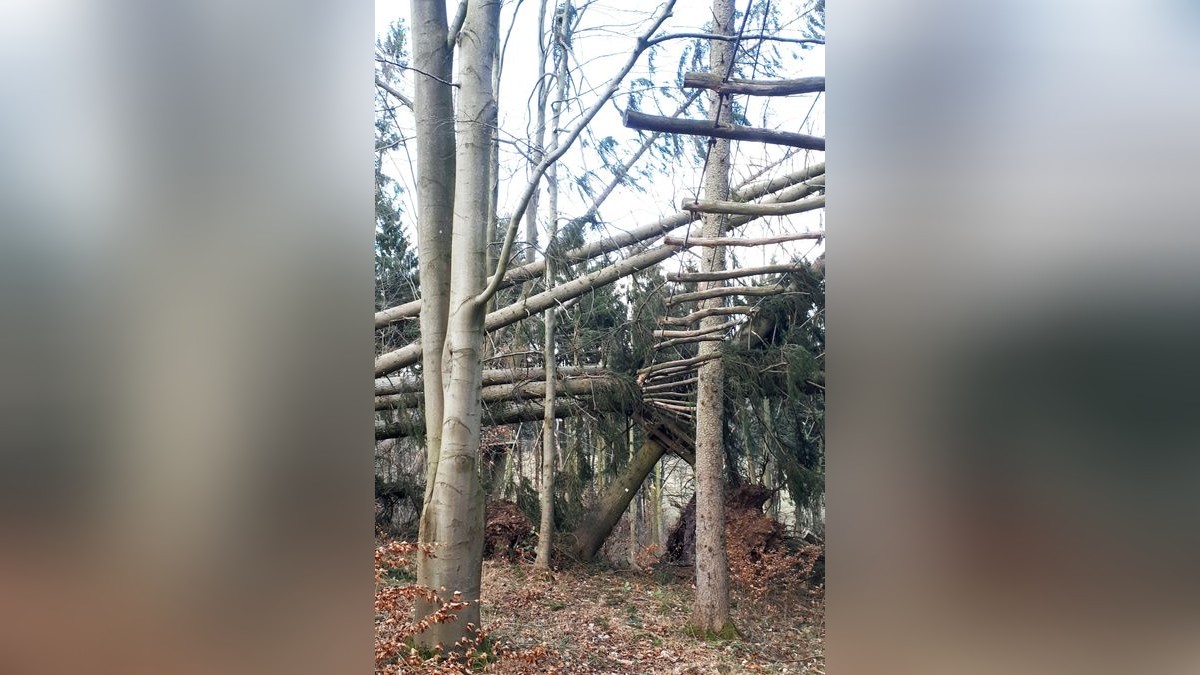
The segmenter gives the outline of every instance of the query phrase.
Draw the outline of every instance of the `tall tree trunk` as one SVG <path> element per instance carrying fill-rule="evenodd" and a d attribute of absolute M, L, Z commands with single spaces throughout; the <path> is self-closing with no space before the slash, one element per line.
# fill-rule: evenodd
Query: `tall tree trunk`
<path fill-rule="evenodd" d="M 429 499 L 440 451 L 443 403 L 442 358 L 449 308 L 450 266 L 455 173 L 455 134 L 449 120 L 453 119 L 453 89 L 447 84 L 452 76 L 452 53 L 445 38 L 448 32 L 445 3 L 438 0 L 413 0 L 411 6 L 413 50 L 412 61 L 416 69 L 414 110 L 417 147 L 418 254 L 422 299 L 420 320 L 425 402 L 427 468 L 425 502 Z"/>
<path fill-rule="evenodd" d="M 426 476 L 423 505 L 430 504 L 441 450 L 444 397 L 442 373 L 442 356 L 448 322 L 456 143 L 453 125 L 453 92 L 448 83 L 452 77 L 453 55 L 445 37 L 448 32 L 445 3 L 439 0 L 412 0 L 411 11 L 414 67 L 420 70 L 415 78 L 414 114 L 417 145 L 418 250 L 422 300 L 420 316 L 425 414 Z M 423 516 L 419 522 L 419 542 L 431 543 L 435 536 Z M 419 600 L 414 608 L 418 620 L 437 608 Z M 419 577 L 428 577 L 427 559 L 420 557 L 417 562 Z"/>
<path fill-rule="evenodd" d="M 696 565 L 696 591 L 692 619 L 694 627 L 703 633 L 724 633 L 730 625 L 728 563 L 725 546 L 723 413 L 724 375 L 722 359 L 715 358 L 701 363 L 698 374 L 696 414 Z M 704 179 L 704 197 L 709 200 L 727 200 L 729 195 L 730 141 L 716 138 L 711 144 Z M 733 58 L 732 49 L 728 42 L 713 40 L 710 44 L 710 71 L 723 79 Z M 714 34 L 733 34 L 733 10 L 731 0 L 713 0 Z M 724 270 L 725 248 L 717 246 L 705 249 L 701 259 L 701 273 Z M 701 233 L 706 237 L 720 237 L 724 233 L 728 218 L 725 214 L 705 214 Z M 731 106 L 727 100 L 714 92 L 711 96 L 713 114 L 726 123 L 731 119 Z M 700 357 L 720 352 L 720 342 L 701 342 L 697 351 Z M 718 315 L 701 319 L 701 330 L 719 325 L 723 321 Z M 701 302 L 700 309 L 721 306 L 723 299 L 711 298 Z M 701 287 L 722 285 L 718 282 L 701 282 Z"/>
<path fill-rule="evenodd" d="M 461 639 L 473 637 L 480 625 L 479 599 L 483 549 L 484 497 L 478 470 L 481 411 L 480 397 L 485 314 L 488 299 L 479 297 L 486 284 L 486 250 L 492 223 L 488 223 L 492 128 L 481 122 L 492 118 L 494 105 L 492 74 L 499 24 L 499 0 L 482 0 L 470 3 L 460 37 L 459 112 L 456 121 L 458 140 L 454 195 L 449 315 L 441 368 L 445 389 L 441 433 L 441 447 L 429 499 L 423 509 L 421 527 L 424 542 L 435 542 L 435 557 L 419 555 L 418 584 L 435 589 L 443 601 L 460 599 L 469 603 L 452 622 L 432 624 L 416 638 L 426 648 L 442 643 L 447 650 L 462 650 Z M 417 614 L 433 609 L 422 602 Z M 446 41 L 445 30 L 433 36 Z"/>
<path fill-rule="evenodd" d="M 546 379 L 545 414 L 543 423 L 542 478 L 540 499 L 541 511 L 538 544 L 534 568 L 549 571 L 552 546 L 554 517 L 555 461 L 557 450 L 555 403 L 556 356 L 555 343 L 556 307 L 551 307 L 544 313 L 544 358 Z M 565 39 L 570 27 L 556 20 L 552 38 L 555 56 L 555 77 L 558 88 L 552 114 L 550 147 L 554 151 L 558 146 L 561 110 L 567 92 Z M 554 286 L 555 265 L 552 256 L 557 234 L 558 210 L 557 162 L 546 171 L 548 198 L 548 226 L 544 281 L 547 291 Z M 566 10 L 556 10 L 556 15 L 569 16 Z M 563 8 L 569 6 L 569 0 L 564 0 Z"/>

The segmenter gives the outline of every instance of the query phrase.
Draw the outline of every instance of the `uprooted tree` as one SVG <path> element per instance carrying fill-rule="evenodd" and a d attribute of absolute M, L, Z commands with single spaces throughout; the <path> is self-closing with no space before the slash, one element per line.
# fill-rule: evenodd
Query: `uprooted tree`
<path fill-rule="evenodd" d="M 789 493 L 798 511 L 818 512 L 823 492 L 823 261 L 780 247 L 783 263 L 726 269 L 725 246 L 822 242 L 823 230 L 748 239 L 741 230 L 817 212 L 824 206 L 824 163 L 808 160 L 818 144 L 754 150 L 756 164 L 732 186 L 731 138 L 759 146 L 778 142 L 778 135 L 753 133 L 737 96 L 820 95 L 824 78 L 772 80 L 756 76 L 782 69 L 778 49 L 821 43 L 820 35 L 781 39 L 780 8 L 753 2 L 739 17 L 728 0 L 715 1 L 717 23 L 700 31 L 671 29 L 675 0 L 647 15 L 624 53 L 608 61 L 602 86 L 574 52 L 593 6 L 542 2 L 536 16 L 540 65 L 531 110 L 532 142 L 515 144 L 503 128 L 497 97 L 513 26 L 521 20 L 517 3 L 504 30 L 500 0 L 464 0 L 450 18 L 443 0 L 411 0 L 411 56 L 404 50 L 402 30 L 377 48 L 377 79 L 383 111 L 409 115 L 408 134 L 380 125 L 379 156 L 402 146 L 411 154 L 419 282 L 408 265 L 389 264 L 395 251 L 408 252 L 393 197 L 376 195 L 380 229 L 377 276 L 391 285 L 377 300 L 376 440 L 419 439 L 424 449 L 423 480 L 410 480 L 404 490 L 377 481 L 377 489 L 392 495 L 421 494 L 417 582 L 437 592 L 417 602 L 417 621 L 460 599 L 467 603 L 454 621 L 433 623 L 416 637 L 420 645 L 452 648 L 477 630 L 487 491 L 537 513 L 540 567 L 550 565 L 550 544 L 570 558 L 593 558 L 629 508 L 650 489 L 659 508 L 664 500 L 663 456 L 676 456 L 695 468 L 702 551 L 696 569 L 706 605 L 697 605 L 694 621 L 705 630 L 720 631 L 729 618 L 723 532 L 721 512 L 726 484 L 750 478 Z M 675 213 L 609 229 L 603 217 L 612 196 L 634 192 L 689 163 L 703 187 Z M 640 133 L 624 146 L 598 128 L 644 118 L 637 105 L 660 107 L 652 133 Z M 655 87 L 650 77 L 630 75 L 665 51 L 679 62 L 678 87 Z M 481 457 L 482 429 L 517 424 L 512 441 Z M 573 149 L 599 160 L 603 170 L 589 169 L 566 157 Z M 525 167 L 501 172 L 501 155 Z M 563 193 L 562 176 L 570 176 L 574 196 Z M 655 538 L 666 538 L 659 513 Z M 686 255 L 700 251 L 698 271 Z M 519 464 L 534 449 L 537 461 Z M 680 270 L 663 276 L 668 262 Z"/>

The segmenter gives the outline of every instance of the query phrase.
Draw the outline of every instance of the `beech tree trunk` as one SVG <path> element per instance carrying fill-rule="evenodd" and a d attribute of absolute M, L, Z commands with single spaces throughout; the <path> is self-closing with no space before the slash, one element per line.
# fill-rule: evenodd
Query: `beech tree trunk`
<path fill-rule="evenodd" d="M 724 633 L 729 623 L 729 573 L 725 544 L 724 491 L 724 378 L 723 361 L 719 358 L 711 358 L 699 364 L 697 390 L 695 443 L 696 447 L 696 591 L 692 618 L 693 626 L 703 634 Z M 730 140 L 718 138 L 712 143 L 704 177 L 704 192 L 706 200 L 727 200 L 729 192 Z M 710 44 L 710 70 L 715 76 L 724 77 L 734 56 L 729 42 L 712 40 Z M 731 0 L 713 0 L 714 34 L 733 35 L 733 9 Z M 725 266 L 725 248 L 720 246 L 703 249 L 700 268 L 701 274 L 722 271 Z M 704 237 L 722 237 L 729 217 L 724 214 L 704 214 L 702 233 Z M 711 109 L 718 120 L 728 121 L 732 118 L 729 100 L 714 92 L 711 96 Z M 698 358 L 720 355 L 720 344 L 712 342 L 701 342 L 698 347 Z M 719 316 L 707 316 L 700 322 L 700 330 L 715 329 L 723 323 Z M 713 297 L 700 303 L 701 310 L 722 305 L 723 300 Z M 701 282 L 701 286 L 718 286 L 723 282 Z"/>
<path fill-rule="evenodd" d="M 420 524 L 421 542 L 434 545 L 435 557 L 418 554 L 418 584 L 434 589 L 442 601 L 461 600 L 469 603 L 451 622 L 432 624 L 415 638 L 426 648 L 442 644 L 447 651 L 460 651 L 480 627 L 479 599 L 484 536 L 484 494 L 478 471 L 481 412 L 480 395 L 486 297 L 479 297 L 485 288 L 489 206 L 492 128 L 479 121 L 491 119 L 496 104 L 493 93 L 493 70 L 499 30 L 499 0 L 482 0 L 470 3 L 460 35 L 459 108 L 455 126 L 458 138 L 451 245 L 450 298 L 445 343 L 439 364 L 444 386 L 440 451 L 429 486 Z M 415 612 L 421 618 L 435 608 L 420 601 Z M 427 38 L 446 41 L 445 28 Z M 434 416 L 427 411 L 427 424 L 432 424 Z M 434 368 L 424 373 L 427 384 Z"/>
<path fill-rule="evenodd" d="M 546 310 L 544 318 L 544 363 L 546 372 L 545 387 L 545 414 L 543 422 L 542 481 L 540 487 L 540 520 L 538 542 L 534 567 L 540 570 L 549 570 L 554 532 L 555 462 L 557 451 L 555 404 L 556 356 L 555 332 L 557 308 L 552 306 Z M 555 20 L 551 36 L 555 58 L 555 77 L 558 87 L 551 117 L 551 151 L 558 149 L 561 110 L 567 91 L 567 57 L 565 46 L 570 27 L 566 18 L 561 21 Z M 544 283 L 547 290 L 553 289 L 555 268 L 552 256 L 557 234 L 558 200 L 557 162 L 548 168 L 546 173 L 548 196 L 548 225 Z M 556 9 L 555 16 L 568 17 L 569 0 L 564 0 L 563 10 Z"/>

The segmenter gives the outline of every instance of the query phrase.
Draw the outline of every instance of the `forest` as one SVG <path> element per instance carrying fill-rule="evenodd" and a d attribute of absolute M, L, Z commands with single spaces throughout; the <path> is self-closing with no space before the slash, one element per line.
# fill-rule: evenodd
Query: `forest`
<path fill-rule="evenodd" d="M 657 5 L 605 0 L 411 0 L 378 3 L 375 54 L 376 307 L 375 320 L 375 657 L 377 673 L 824 673 L 825 483 L 824 0 L 667 0 Z"/>

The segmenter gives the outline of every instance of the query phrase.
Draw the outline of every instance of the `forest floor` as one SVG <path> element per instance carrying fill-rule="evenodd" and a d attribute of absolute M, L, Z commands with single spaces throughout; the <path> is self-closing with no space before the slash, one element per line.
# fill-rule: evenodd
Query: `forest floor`
<path fill-rule="evenodd" d="M 486 560 L 483 579 L 483 619 L 491 638 L 521 651 L 544 647 L 546 656 L 535 663 L 501 660 L 488 665 L 484 672 L 711 674 L 716 673 L 824 673 L 824 628 L 823 599 L 801 592 L 754 601 L 733 595 L 733 619 L 741 636 L 733 639 L 699 639 L 687 631 L 694 593 L 688 575 L 667 579 L 660 573 L 577 566 L 555 573 L 551 580 L 534 573 L 530 564 Z"/>

